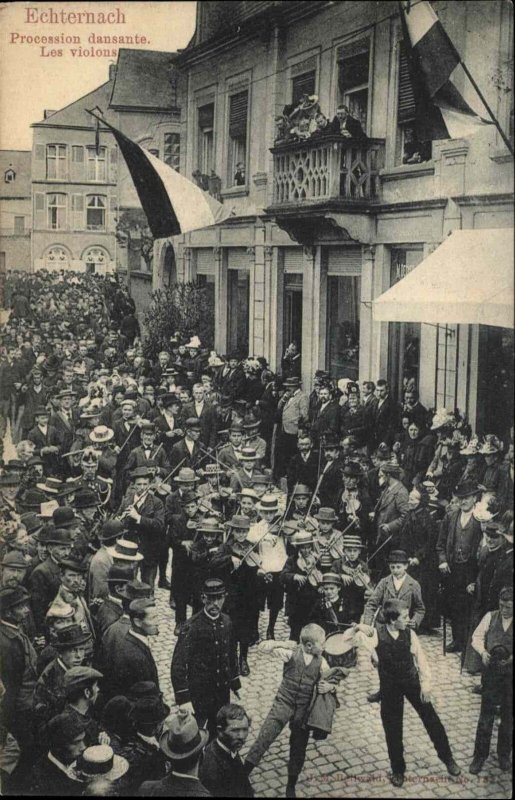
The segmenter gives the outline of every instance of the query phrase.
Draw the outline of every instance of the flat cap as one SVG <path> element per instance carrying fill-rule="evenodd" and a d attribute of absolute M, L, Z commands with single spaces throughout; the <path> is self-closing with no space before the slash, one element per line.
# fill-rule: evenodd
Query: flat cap
<path fill-rule="evenodd" d="M 102 679 L 103 674 L 95 669 L 85 666 L 71 667 L 64 675 L 63 680 L 63 687 L 66 695 L 78 688 L 84 687 L 93 682 Z"/>

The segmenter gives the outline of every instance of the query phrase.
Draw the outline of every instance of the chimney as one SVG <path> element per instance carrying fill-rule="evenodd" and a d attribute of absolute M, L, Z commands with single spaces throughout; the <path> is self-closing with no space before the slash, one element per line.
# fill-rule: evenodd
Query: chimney
<path fill-rule="evenodd" d="M 54 110 L 45 109 L 44 112 L 44 119 L 46 119 L 55 113 L 57 112 Z"/>
<path fill-rule="evenodd" d="M 109 66 L 109 81 L 111 81 L 115 79 L 116 73 L 116 64 L 114 63 L 110 63 Z"/>

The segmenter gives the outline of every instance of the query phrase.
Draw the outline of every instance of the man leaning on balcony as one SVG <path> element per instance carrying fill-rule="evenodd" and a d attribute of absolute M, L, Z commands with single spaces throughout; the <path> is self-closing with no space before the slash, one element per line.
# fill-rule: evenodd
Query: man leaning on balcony
<path fill-rule="evenodd" d="M 359 120 L 351 115 L 347 106 L 342 105 L 337 108 L 335 116 L 328 127 L 331 133 L 339 133 L 348 138 L 363 140 L 367 138 Z"/>

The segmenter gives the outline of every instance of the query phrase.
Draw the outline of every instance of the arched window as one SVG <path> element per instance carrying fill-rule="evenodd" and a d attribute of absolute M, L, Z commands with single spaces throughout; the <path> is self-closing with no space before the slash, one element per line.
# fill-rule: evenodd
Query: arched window
<path fill-rule="evenodd" d="M 82 260 L 85 265 L 86 272 L 91 273 L 105 273 L 109 261 L 109 257 L 106 251 L 100 247 L 90 247 L 84 252 Z"/>
<path fill-rule="evenodd" d="M 87 230 L 105 230 L 106 222 L 106 198 L 98 195 L 93 195 L 88 197 L 87 204 Z"/>
<path fill-rule="evenodd" d="M 59 270 L 68 268 L 70 263 L 69 254 L 65 248 L 61 246 L 53 246 L 46 251 L 45 260 L 45 268 L 49 270 Z"/>
<path fill-rule="evenodd" d="M 15 180 L 16 175 L 15 171 L 11 168 L 10 168 L 5 171 L 4 176 L 4 181 L 7 183 L 13 183 Z"/>

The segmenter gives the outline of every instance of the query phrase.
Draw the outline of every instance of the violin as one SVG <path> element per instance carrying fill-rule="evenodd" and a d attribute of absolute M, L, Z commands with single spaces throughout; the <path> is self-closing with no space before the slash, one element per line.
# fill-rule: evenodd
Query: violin
<path fill-rule="evenodd" d="M 322 572 L 317 568 L 318 559 L 315 554 L 310 554 L 305 560 L 307 568 L 306 576 L 307 574 L 307 579 L 310 585 L 316 588 L 321 584 L 322 580 Z"/>
<path fill-rule="evenodd" d="M 261 559 L 257 552 L 254 551 L 252 543 L 247 538 L 242 542 L 235 541 L 231 543 L 232 554 L 248 566 L 251 567 L 261 568 Z M 233 572 L 240 568 L 238 566 Z"/>

